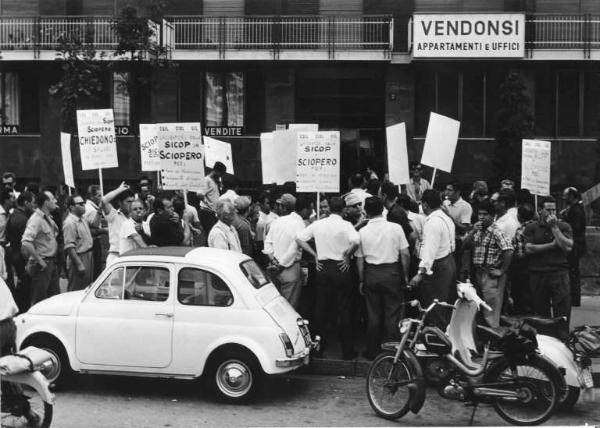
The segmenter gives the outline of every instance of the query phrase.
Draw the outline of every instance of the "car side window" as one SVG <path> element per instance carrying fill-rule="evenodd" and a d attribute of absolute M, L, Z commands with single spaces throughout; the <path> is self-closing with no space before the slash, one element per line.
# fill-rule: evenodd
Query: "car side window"
<path fill-rule="evenodd" d="M 120 267 L 110 273 L 110 274 L 104 281 L 97 289 L 95 294 L 96 298 L 105 299 L 121 300 L 123 295 L 123 288 L 124 268 Z"/>
<path fill-rule="evenodd" d="M 162 267 L 140 266 L 127 266 L 125 270 L 124 289 L 124 300 L 137 300 L 157 302 L 162 302 L 167 300 L 169 295 L 170 277 L 170 273 L 169 269 Z"/>
<path fill-rule="evenodd" d="M 178 298 L 179 302 L 185 305 L 210 306 L 218 306 L 223 307 L 230 306 L 233 302 L 233 296 L 229 288 L 223 280 L 218 276 L 210 272 L 194 268 L 184 268 L 180 270 L 178 278 Z"/>

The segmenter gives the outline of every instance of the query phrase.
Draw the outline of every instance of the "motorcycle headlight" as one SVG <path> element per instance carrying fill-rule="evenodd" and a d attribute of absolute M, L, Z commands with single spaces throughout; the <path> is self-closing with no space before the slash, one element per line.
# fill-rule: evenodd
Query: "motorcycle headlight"
<path fill-rule="evenodd" d="M 403 334 L 410 328 L 410 324 L 411 324 L 410 320 L 406 319 L 407 320 L 402 320 L 400 324 L 400 333 Z"/>

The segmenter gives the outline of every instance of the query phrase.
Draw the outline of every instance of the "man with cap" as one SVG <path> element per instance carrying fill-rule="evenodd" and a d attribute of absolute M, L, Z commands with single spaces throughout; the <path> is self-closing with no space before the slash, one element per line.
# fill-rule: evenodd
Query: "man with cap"
<path fill-rule="evenodd" d="M 406 190 L 408 195 L 412 199 L 417 202 L 421 202 L 423 192 L 431 187 L 430 183 L 425 179 L 421 177 L 422 172 L 423 168 L 420 162 L 412 161 L 410 165 L 410 172 L 411 176 L 409 182 L 406 186 Z"/>
<path fill-rule="evenodd" d="M 364 207 L 364 202 L 366 198 L 371 196 L 373 196 L 363 189 L 364 179 L 363 175 L 359 173 L 353 175 L 349 178 L 349 182 L 351 189 L 348 193 L 344 195 L 344 199 L 349 195 L 353 195 L 358 197 L 360 201 L 362 207 Z"/>
<path fill-rule="evenodd" d="M 354 278 L 350 269 L 351 257 L 359 244 L 359 235 L 350 222 L 343 220 L 342 215 L 344 207 L 344 202 L 341 197 L 334 196 L 329 201 L 330 215 L 311 224 L 299 233 L 296 242 L 301 248 L 314 257 L 317 271 L 315 280 L 316 294 L 316 306 L 314 320 L 314 331 L 325 340 L 326 325 L 333 319 L 339 322 L 339 332 L 342 348 L 342 358 L 346 360 L 352 359 L 356 356 L 354 350 L 354 339 L 352 321 L 352 300 L 355 290 L 352 289 L 355 285 Z M 307 242 L 315 239 L 316 253 Z"/>
<path fill-rule="evenodd" d="M 255 244 L 254 245 L 255 238 L 251 224 L 248 218 L 250 212 L 251 200 L 249 196 L 238 196 L 234 202 L 235 213 L 232 225 L 237 230 L 242 252 L 252 258 L 254 254 Z"/>
<path fill-rule="evenodd" d="M 350 192 L 343 197 L 346 207 L 344 215 L 344 219 L 348 220 L 354 226 L 357 231 L 361 229 L 367 223 L 367 219 L 364 213 L 363 206 L 363 201 L 361 198 L 361 196 L 356 193 Z"/>
<path fill-rule="evenodd" d="M 305 220 L 309 218 L 312 210 L 312 203 L 309 198 L 302 196 L 296 198 L 288 192 L 281 196 L 281 204 L 282 216 L 273 221 L 265 239 L 263 253 L 270 259 L 270 265 L 268 269 L 272 274 L 276 282 L 279 286 L 280 292 L 297 311 L 299 309 L 301 285 L 301 273 L 300 262 L 302 250 L 297 245 L 296 238 L 305 227 Z"/>

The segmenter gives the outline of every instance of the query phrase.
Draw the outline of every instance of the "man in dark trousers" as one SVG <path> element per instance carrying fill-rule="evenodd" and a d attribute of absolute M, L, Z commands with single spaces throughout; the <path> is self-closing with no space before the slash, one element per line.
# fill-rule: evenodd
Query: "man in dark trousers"
<path fill-rule="evenodd" d="M 324 345 L 327 340 L 326 329 L 328 322 L 333 318 L 337 325 L 342 346 L 342 358 L 346 360 L 353 359 L 356 355 L 354 351 L 354 335 L 352 323 L 352 298 L 356 284 L 350 268 L 351 257 L 359 244 L 359 235 L 350 222 L 343 220 L 342 213 L 345 205 L 342 197 L 331 197 L 329 204 L 331 213 L 328 217 L 315 221 L 299 233 L 296 242 L 304 250 L 315 258 L 316 270 L 315 286 L 316 290 L 316 304 L 314 328 L 315 333 L 321 335 Z M 315 239 L 316 253 L 308 243 L 311 239 Z"/>
<path fill-rule="evenodd" d="M 580 258 L 585 254 L 587 249 L 585 236 L 586 226 L 586 217 L 579 191 L 573 187 L 568 187 L 563 192 L 563 199 L 567 206 L 560 214 L 560 218 L 571 226 L 573 235 L 573 249 L 568 255 L 571 298 L 571 306 L 580 306 L 581 294 L 581 289 L 579 265 Z"/>
<path fill-rule="evenodd" d="M 441 210 L 441 202 L 440 193 L 432 188 L 424 191 L 421 199 L 423 210 L 427 217 L 424 224 L 420 252 L 419 252 L 421 260 L 419 264 L 417 273 L 410 281 L 411 287 L 418 288 L 421 298 L 421 304 L 426 307 L 432 303 L 434 299 L 444 302 L 452 303 L 455 295 L 456 279 L 456 266 L 453 254 L 455 247 L 455 226 L 453 220 Z M 430 322 L 444 331 L 449 321 L 449 314 L 441 308 L 435 308 L 429 316 Z"/>
<path fill-rule="evenodd" d="M 366 296 L 367 316 L 367 349 L 363 356 L 369 359 L 373 359 L 379 354 L 381 342 L 399 337 L 398 324 L 403 314 L 404 292 L 408 279 L 408 272 L 410 261 L 409 246 L 402 227 L 397 224 L 388 221 L 382 216 L 383 204 L 378 197 L 368 197 L 365 202 L 365 210 L 369 220 L 366 226 L 359 231 L 360 245 L 356 253 L 360 292 Z"/>
<path fill-rule="evenodd" d="M 394 223 L 398 224 L 402 227 L 406 237 L 410 242 L 414 243 L 417 235 L 413 235 L 413 231 L 406 211 L 398 202 L 399 193 L 398 186 L 391 182 L 384 182 L 381 188 L 382 199 L 385 207 L 388 210 L 387 215 L 387 220 Z"/>
<path fill-rule="evenodd" d="M 529 262 L 528 266 L 531 290 L 534 297 L 533 308 L 537 316 L 556 317 L 565 316 L 569 321 L 571 310 L 571 297 L 570 292 L 568 254 L 573 248 L 572 230 L 568 223 L 558 220 L 556 213 L 556 201 L 551 197 L 546 197 L 539 213 L 540 220 L 530 223 L 524 231 L 526 252 L 529 257 Z"/>
<path fill-rule="evenodd" d="M 164 196 L 158 196 L 154 202 L 154 215 L 150 222 L 151 235 L 152 243 L 157 246 L 181 246 L 184 238 L 184 232 L 178 215 L 174 210 L 171 200 Z"/>
<path fill-rule="evenodd" d="M 30 299 L 30 277 L 25 273 L 26 260 L 21 251 L 21 240 L 26 227 L 27 222 L 33 211 L 33 203 L 34 195 L 30 192 L 26 191 L 21 193 L 17 199 L 17 205 L 13 211 L 9 216 L 6 227 L 6 238 L 11 250 L 11 260 L 13 268 L 17 276 L 17 283 L 15 289 L 15 300 L 19 308 L 19 312 L 25 312 L 29 309 Z"/>

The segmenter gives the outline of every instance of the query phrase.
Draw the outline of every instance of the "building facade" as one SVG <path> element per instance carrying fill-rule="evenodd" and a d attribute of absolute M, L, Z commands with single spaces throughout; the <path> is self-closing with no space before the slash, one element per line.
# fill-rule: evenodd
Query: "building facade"
<path fill-rule="evenodd" d="M 410 158 L 419 159 L 431 111 L 461 120 L 461 130 L 453 167 L 453 176 L 464 183 L 492 177 L 501 84 L 509 70 L 517 70 L 523 78 L 535 124 L 534 138 L 552 140 L 552 184 L 590 187 L 600 180 L 600 147 L 600 1 L 591 0 L 169 0 L 160 22 L 150 23 L 173 66 L 156 69 L 144 90 L 123 91 L 123 84 L 135 72 L 128 61 L 111 58 L 117 43 L 112 23 L 124 6 L 135 6 L 141 16 L 150 16 L 158 1 L 126 0 L 0 0 L 0 171 L 13 171 L 24 181 L 41 178 L 44 183 L 62 182 L 60 151 L 61 105 L 48 91 L 61 77 L 61 62 L 56 60 L 57 38 L 71 32 L 86 31 L 86 40 L 113 65 L 102 72 L 103 91 L 93 108 L 114 108 L 118 135 L 119 167 L 103 171 L 106 180 L 132 179 L 140 175 L 138 128 L 139 123 L 182 121 L 202 122 L 205 134 L 232 143 L 236 174 L 247 186 L 260 183 L 260 134 L 290 123 L 318 123 L 323 130 L 340 130 L 342 143 L 342 177 L 370 167 L 382 173 L 385 168 L 385 126 L 406 122 Z M 523 52 L 471 57 L 454 51 L 447 58 L 419 53 L 417 29 L 461 32 L 457 22 L 470 21 L 474 32 L 479 31 L 470 16 L 477 13 L 488 17 L 522 15 Z M 97 177 L 95 171 L 81 171 L 78 154 L 73 143 L 74 177 L 89 183 Z M 488 30 L 497 33 L 509 50 L 509 36 L 492 24 Z M 430 25 L 422 22 L 432 15 L 441 23 Z M 440 174 L 440 181 L 449 179 L 448 174 Z"/>

